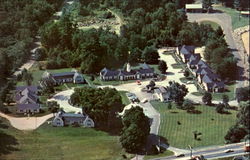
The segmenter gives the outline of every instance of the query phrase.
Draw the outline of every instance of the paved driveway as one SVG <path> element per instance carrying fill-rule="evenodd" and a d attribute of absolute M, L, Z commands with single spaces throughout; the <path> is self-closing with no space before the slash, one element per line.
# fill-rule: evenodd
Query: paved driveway
<path fill-rule="evenodd" d="M 74 89 L 71 89 L 67 90 L 60 92 L 56 94 L 50 99 L 47 100 L 50 101 L 56 101 L 60 106 L 61 109 L 62 107 L 64 111 L 67 112 L 73 112 L 75 113 L 82 112 L 82 109 L 80 108 L 75 107 L 70 104 L 69 104 L 68 100 L 69 100 L 71 95 L 74 93 Z"/>
<path fill-rule="evenodd" d="M 47 120 L 53 117 L 53 114 L 49 114 L 45 116 L 39 117 L 23 117 L 17 118 L 19 117 L 13 117 L 5 114 L 1 112 L 0 111 L 0 116 L 7 119 L 8 120 L 9 120 L 11 125 L 15 128 L 19 130 L 33 130 L 37 128 L 41 125 Z"/>
<path fill-rule="evenodd" d="M 209 20 L 207 21 L 212 21 L 218 23 L 222 28 L 224 32 L 226 41 L 228 43 L 229 47 L 232 51 L 232 54 L 238 59 L 238 63 L 236 64 L 242 69 L 239 69 L 239 81 L 241 81 L 241 82 L 237 83 L 236 87 L 239 88 L 245 86 L 245 84 L 246 83 L 242 82 L 244 79 L 242 76 L 247 74 L 248 65 L 244 63 L 243 59 L 244 53 L 239 52 L 240 50 L 241 49 L 237 47 L 237 43 L 237 41 L 233 38 L 233 33 L 231 17 L 228 14 L 224 13 L 212 13 L 208 14 L 204 13 L 189 13 L 187 14 L 189 22 L 195 22 L 193 21 L 199 22 Z M 238 42 L 239 43 L 241 43 L 242 42 Z"/>

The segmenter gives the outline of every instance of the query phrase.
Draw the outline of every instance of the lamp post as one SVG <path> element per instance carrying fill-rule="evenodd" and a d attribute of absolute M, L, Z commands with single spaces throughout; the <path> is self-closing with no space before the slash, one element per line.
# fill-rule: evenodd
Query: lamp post
<path fill-rule="evenodd" d="M 192 149 L 191 145 L 188 145 L 188 146 L 190 150 L 190 157 L 192 160 L 192 151 L 193 147 Z"/>

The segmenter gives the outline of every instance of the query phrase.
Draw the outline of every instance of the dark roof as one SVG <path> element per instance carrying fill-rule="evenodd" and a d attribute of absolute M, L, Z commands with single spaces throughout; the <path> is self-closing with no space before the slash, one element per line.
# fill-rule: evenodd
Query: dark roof
<path fill-rule="evenodd" d="M 195 47 L 196 46 L 183 45 L 180 51 L 180 53 L 181 53 L 185 55 L 186 54 L 190 54 L 194 53 Z"/>
<path fill-rule="evenodd" d="M 198 53 L 196 54 L 192 54 L 190 57 L 191 62 L 193 60 L 200 60 L 201 58 L 200 54 Z"/>
<path fill-rule="evenodd" d="M 16 89 L 16 91 L 22 91 L 26 89 L 26 88 L 31 91 L 33 92 L 37 92 L 38 90 L 38 86 L 17 86 Z"/>
<path fill-rule="evenodd" d="M 224 82 L 220 81 L 221 82 L 215 82 L 213 87 L 224 88 L 225 85 Z"/>
<path fill-rule="evenodd" d="M 102 76 L 121 76 L 126 75 L 124 76 L 134 75 L 138 73 L 140 74 L 153 73 L 154 73 L 154 69 L 149 67 L 148 65 L 144 63 L 145 64 L 140 65 L 143 67 L 139 69 L 133 69 L 129 72 L 128 72 L 124 70 L 120 70 L 116 71 L 110 70 L 106 68 L 102 69 L 100 73 L 101 73 Z"/>
<path fill-rule="evenodd" d="M 20 102 L 18 103 L 21 103 L 27 99 L 30 99 L 34 101 L 35 103 L 37 100 L 37 99 L 36 95 L 35 95 L 31 93 L 28 93 L 24 95 L 19 97 L 19 96 L 15 97 L 20 99 L 15 99 Z"/>
<path fill-rule="evenodd" d="M 205 68 L 209 68 L 208 64 L 202 60 L 201 59 L 198 63 L 198 67 Z"/>
<path fill-rule="evenodd" d="M 73 78 L 76 72 L 63 72 L 59 73 L 54 73 L 52 74 L 53 78 L 57 79 L 64 78 Z"/>
<path fill-rule="evenodd" d="M 19 110 L 30 109 L 39 109 L 40 108 L 38 104 L 18 104 L 17 107 Z"/>
<path fill-rule="evenodd" d="M 144 63 L 142 64 L 141 65 L 142 69 L 150 69 L 150 66 L 148 64 Z"/>
<path fill-rule="evenodd" d="M 101 75 L 106 76 L 117 76 L 119 73 L 119 71 L 113 71 L 106 68 L 105 68 L 101 70 Z"/>
<path fill-rule="evenodd" d="M 202 80 L 204 83 L 212 83 L 214 81 L 207 75 L 203 75 Z"/>
<path fill-rule="evenodd" d="M 68 118 L 84 118 L 86 117 L 82 114 L 66 113 L 62 113 L 61 116 L 61 117 Z"/>

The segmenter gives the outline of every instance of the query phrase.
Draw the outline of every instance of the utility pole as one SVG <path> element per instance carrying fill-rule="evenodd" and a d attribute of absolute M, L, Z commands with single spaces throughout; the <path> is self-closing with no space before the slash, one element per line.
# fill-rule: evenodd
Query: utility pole
<path fill-rule="evenodd" d="M 192 149 L 191 145 L 188 145 L 188 146 L 190 150 L 190 157 L 192 160 Z"/>

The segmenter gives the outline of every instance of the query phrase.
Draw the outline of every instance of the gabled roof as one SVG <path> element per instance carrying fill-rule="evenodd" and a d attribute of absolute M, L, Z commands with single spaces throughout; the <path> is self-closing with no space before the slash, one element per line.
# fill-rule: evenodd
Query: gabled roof
<path fill-rule="evenodd" d="M 75 73 L 76 72 L 63 72 L 59 73 L 54 73 L 53 72 L 52 77 L 56 79 L 64 78 L 68 77 L 66 78 L 71 78 L 69 77 L 73 78 L 73 77 Z"/>
<path fill-rule="evenodd" d="M 198 63 L 198 67 L 203 68 L 209 68 L 208 64 L 202 60 L 201 59 Z"/>
<path fill-rule="evenodd" d="M 21 92 L 27 88 L 29 90 L 33 92 L 37 92 L 38 90 L 38 86 L 17 86 L 16 89 L 16 91 L 21 91 Z"/>
<path fill-rule="evenodd" d="M 180 51 L 180 53 L 185 55 L 186 54 L 190 54 L 194 53 L 195 47 L 196 46 L 183 45 Z"/>
<path fill-rule="evenodd" d="M 148 64 L 144 63 L 142 64 L 141 65 L 142 69 L 150 69 L 150 66 Z"/>
<path fill-rule="evenodd" d="M 106 68 L 105 68 L 101 70 L 101 75 L 104 76 L 117 76 L 119 73 L 119 71 L 113 71 Z"/>
<path fill-rule="evenodd" d="M 21 99 L 17 100 L 19 104 L 20 103 L 21 104 L 26 103 L 27 99 L 30 103 L 36 103 L 37 102 L 37 98 L 36 95 L 32 94 L 33 93 L 30 93 L 26 94 L 19 98 Z"/>
<path fill-rule="evenodd" d="M 215 88 L 219 87 L 217 88 L 224 88 L 225 85 L 224 82 L 220 81 L 221 82 L 215 82 L 213 87 Z"/>
<path fill-rule="evenodd" d="M 63 113 L 59 116 L 66 118 L 84 118 L 86 117 L 82 114 L 66 113 Z"/>
<path fill-rule="evenodd" d="M 41 107 L 37 104 L 18 104 L 17 107 L 19 110 L 20 110 L 31 109 L 29 110 L 34 109 L 38 109 Z"/>
<path fill-rule="evenodd" d="M 205 74 L 205 75 L 202 76 L 202 82 L 207 83 L 213 83 L 213 81 L 209 76 Z"/>

